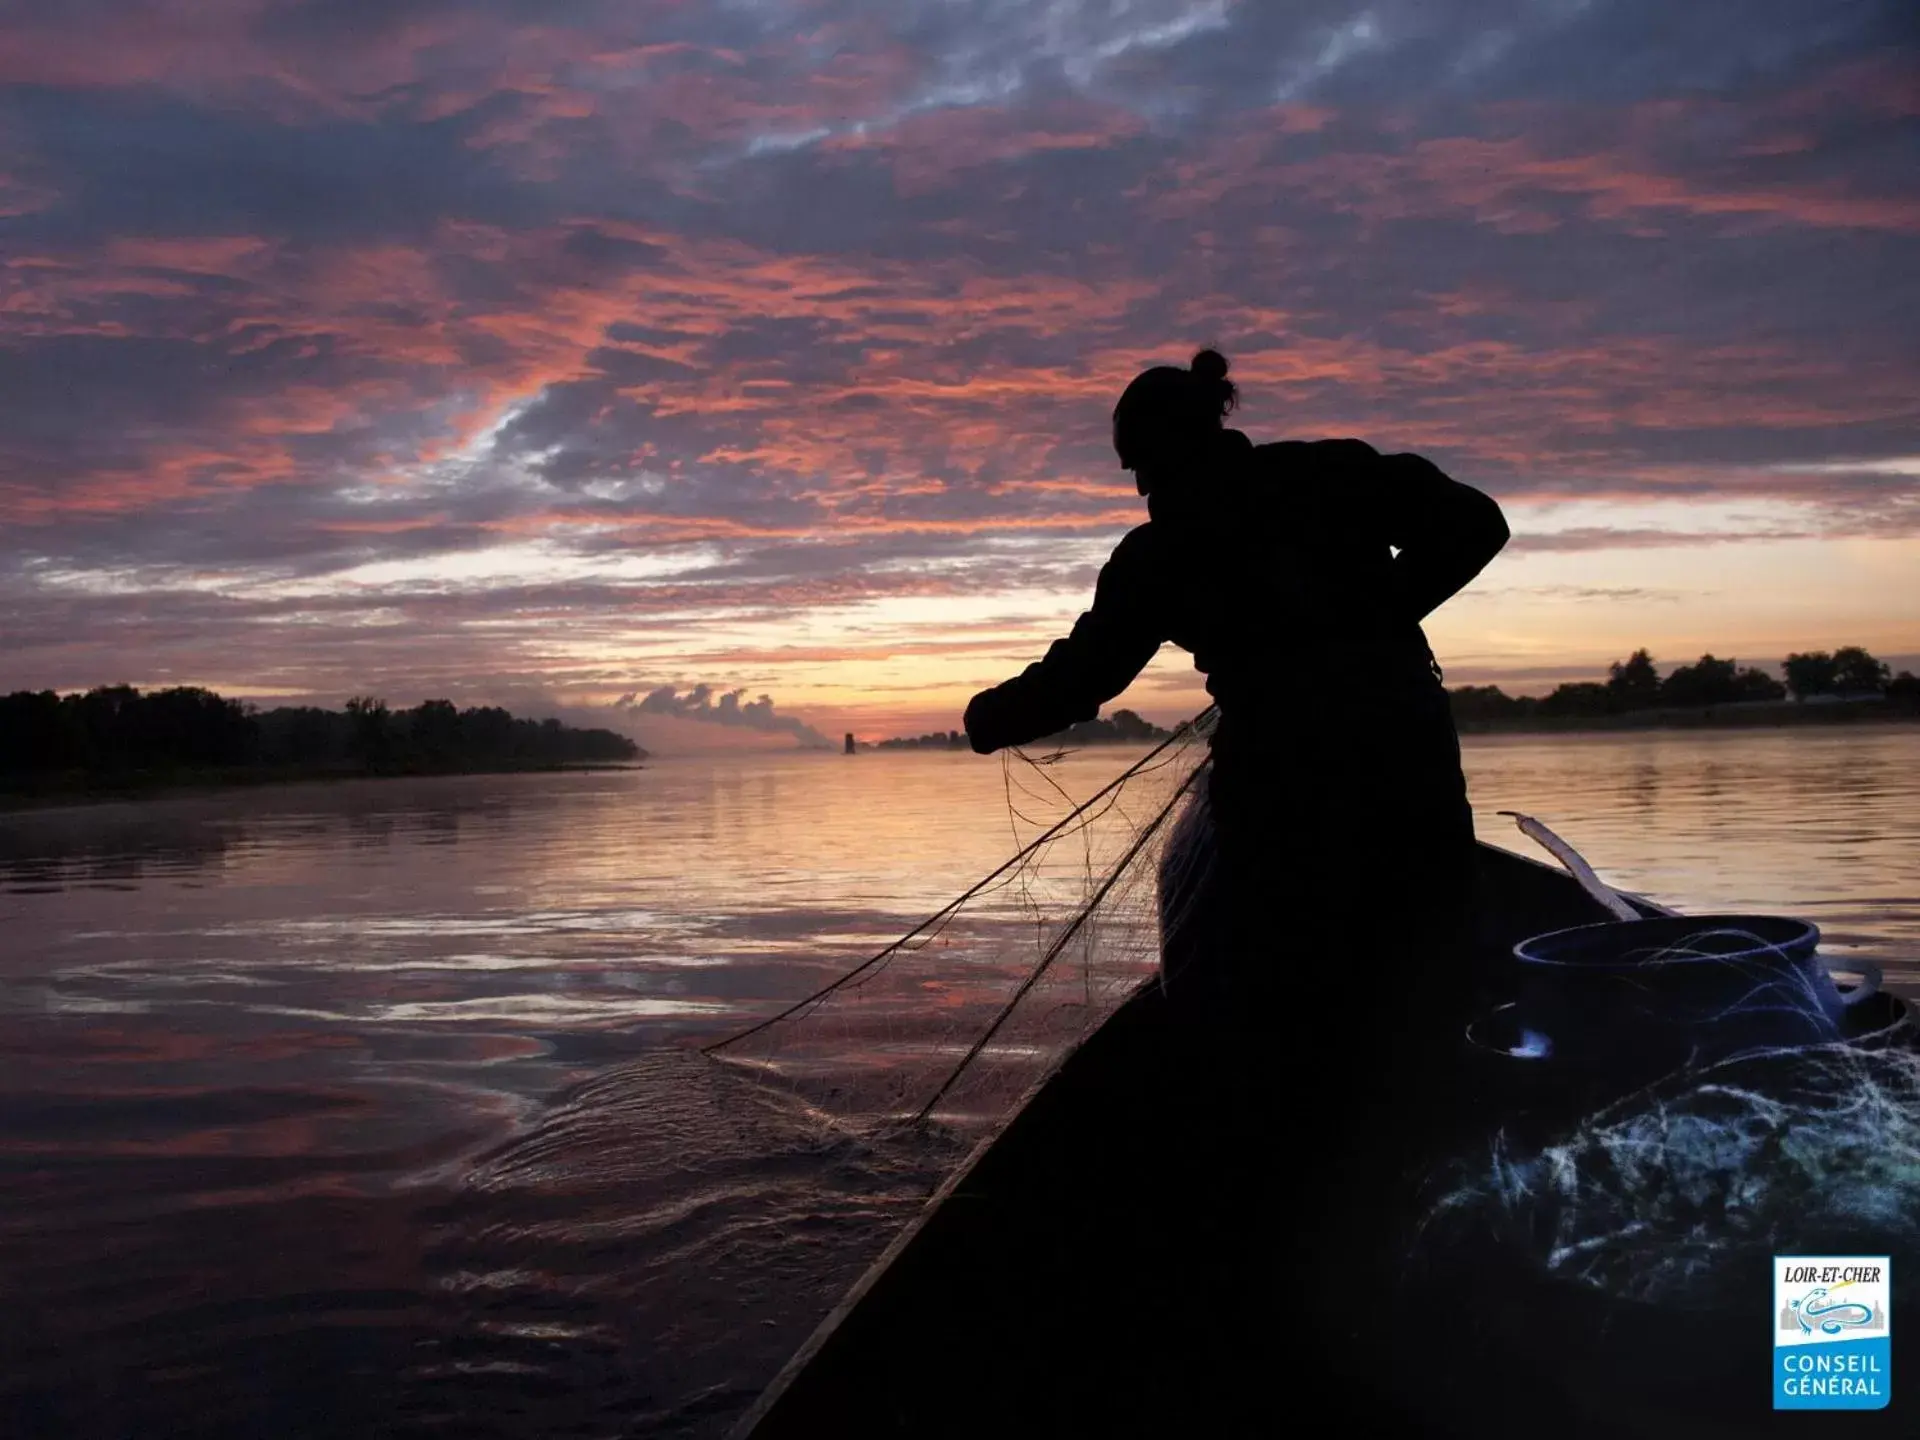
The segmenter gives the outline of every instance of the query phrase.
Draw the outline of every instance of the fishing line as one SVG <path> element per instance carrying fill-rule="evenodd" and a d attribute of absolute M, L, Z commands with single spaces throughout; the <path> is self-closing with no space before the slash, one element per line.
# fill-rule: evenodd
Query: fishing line
<path fill-rule="evenodd" d="M 915 1123 L 924 1122 L 962 1074 L 982 1052 L 1025 996 L 1042 977 L 1065 947 L 1173 811 L 1205 766 L 1204 762 L 1194 768 L 1151 822 L 1143 829 L 1088 902 L 1078 912 L 1048 949 L 1034 969 L 1015 990 L 992 1021 L 913 1119 Z"/>
<path fill-rule="evenodd" d="M 1165 740 L 981 880 L 875 954 L 807 996 L 737 1032 L 700 1047 L 701 1053 L 712 1054 L 760 1033 L 822 1001 L 906 948 L 909 942 L 927 932 L 934 933 L 966 905 L 1086 815 L 1097 804 L 1132 779 L 1154 767 L 1161 754 L 1211 722 L 1217 708 L 1212 706 L 1176 727 Z M 1097 904 L 1164 817 L 1164 810 L 1114 871 L 1092 903 Z M 1082 910 L 1068 930 L 1069 937 L 1079 927 L 1091 905 Z M 1019 988 L 1024 995 L 1040 974 L 1038 970 Z M 960 1069 L 977 1054 L 984 1041 L 969 1052 Z M 1042 971 L 1057 951 L 1057 944 L 1042 963 Z M 1190 775 L 1180 788 L 1182 794 L 1191 782 Z M 1005 1012 L 995 1022 L 995 1029 L 1005 1019 Z M 940 1089 L 944 1095 L 954 1075 Z"/>

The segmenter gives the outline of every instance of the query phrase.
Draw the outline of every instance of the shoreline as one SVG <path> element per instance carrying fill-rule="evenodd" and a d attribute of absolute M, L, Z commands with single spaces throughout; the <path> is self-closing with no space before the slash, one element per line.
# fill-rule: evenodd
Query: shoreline
<path fill-rule="evenodd" d="M 1458 734 L 1517 734 L 1612 733 L 1641 730 L 1720 730 L 1830 728 L 1838 726 L 1891 726 L 1920 724 L 1920 712 L 1877 704 L 1788 705 L 1780 704 L 1715 706 L 1681 709 L 1661 708 L 1610 715 L 1516 717 L 1511 719 L 1456 719 Z"/>
<path fill-rule="evenodd" d="M 63 774 L 25 785 L 0 781 L 0 815 L 36 810 L 205 796 L 275 785 L 311 785 L 353 781 L 529 774 L 560 774 L 642 770 L 645 761 L 537 761 L 519 764 L 378 769 L 289 765 L 226 770 L 215 767 L 107 775 Z M 1920 725 L 1920 713 L 1901 707 L 1854 704 L 1805 706 L 1790 703 L 1636 711 L 1622 714 L 1455 720 L 1459 736 L 1547 736 L 1635 732 L 1824 729 L 1864 726 L 1877 728 Z M 1102 737 L 1060 747 L 1068 751 L 1146 748 L 1153 741 Z M 911 745 L 870 746 L 859 751 L 867 754 L 936 753 L 971 755 L 970 749 Z"/>
<path fill-rule="evenodd" d="M 1857 701 L 1832 703 L 1748 702 L 1702 707 L 1662 707 L 1611 714 L 1542 716 L 1536 714 L 1509 718 L 1455 717 L 1455 728 L 1460 735 L 1616 733 L 1623 731 L 1674 731 L 1829 728 L 1834 727 L 1920 725 L 1920 711 L 1896 704 Z M 972 755 L 967 745 L 862 744 L 857 753 L 944 753 Z M 1106 748 L 1147 748 L 1170 735 L 1149 739 L 1093 739 L 1044 747 L 1072 751 Z M 1027 749 L 1038 752 L 1043 743 L 1037 742 Z"/>
<path fill-rule="evenodd" d="M 65 774 L 24 786 L 0 781 L 0 813 L 203 796 L 262 787 L 327 784 L 361 780 L 382 780 L 494 775 L 580 773 L 644 769 L 641 761 L 558 761 L 500 765 L 393 768 L 289 766 L 186 769 L 111 775 Z"/>

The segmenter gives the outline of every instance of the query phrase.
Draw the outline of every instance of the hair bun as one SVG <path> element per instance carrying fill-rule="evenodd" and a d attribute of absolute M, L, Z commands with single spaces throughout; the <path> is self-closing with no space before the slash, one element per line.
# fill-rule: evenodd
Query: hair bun
<path fill-rule="evenodd" d="M 1238 388 L 1228 379 L 1229 363 L 1225 356 L 1211 347 L 1198 352 L 1190 363 L 1189 372 L 1197 386 L 1211 421 L 1217 423 L 1238 406 Z"/>
<path fill-rule="evenodd" d="M 1208 348 L 1200 351 L 1193 357 L 1189 369 L 1197 378 L 1216 384 L 1225 381 L 1229 371 L 1229 360 L 1218 351 Z"/>

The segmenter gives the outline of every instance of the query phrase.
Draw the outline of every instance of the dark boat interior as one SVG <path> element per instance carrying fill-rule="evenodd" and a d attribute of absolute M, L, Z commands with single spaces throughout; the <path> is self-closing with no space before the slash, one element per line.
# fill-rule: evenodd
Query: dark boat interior
<path fill-rule="evenodd" d="M 1911 1406 L 1837 1416 L 1772 1412 L 1768 1320 L 1771 1273 L 1755 1274 L 1752 1298 L 1723 1313 L 1627 1302 L 1545 1275 L 1516 1248 L 1421 1230 L 1435 1166 L 1486 1141 L 1493 1129 L 1553 1123 L 1551 1102 L 1533 1113 L 1451 1046 L 1398 1067 L 1390 1084 L 1362 1086 L 1363 1104 L 1321 1106 L 1320 1091 L 1346 1084 L 1338 1072 L 1263 1087 L 1260 1056 L 1231 1059 L 1172 1037 L 1164 992 L 1147 985 L 1069 1056 L 996 1138 L 963 1167 L 799 1352 L 735 1433 L 753 1440 L 872 1436 L 1097 1435 L 1268 1435 L 1300 1428 L 1366 1435 L 1743 1437 L 1776 1433 L 1913 1434 Z M 1521 938 L 1611 917 L 1563 872 L 1483 845 L 1485 912 L 1478 946 L 1490 972 Z M 1901 1002 L 1885 998 L 1879 1020 L 1905 1019 Z"/>

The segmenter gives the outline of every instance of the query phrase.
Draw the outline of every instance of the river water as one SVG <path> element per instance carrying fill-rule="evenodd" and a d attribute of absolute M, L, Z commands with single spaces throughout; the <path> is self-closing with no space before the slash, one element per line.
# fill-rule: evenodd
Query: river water
<path fill-rule="evenodd" d="M 688 1050 L 793 999 L 902 932 L 998 864 L 1048 818 L 1124 769 L 1138 753 L 1099 748 L 1034 773 L 960 753 L 776 754 L 658 760 L 640 771 L 317 784 L 0 815 L 0 1433 L 11 1435 L 699 1435 L 720 1433 L 920 1200 L 953 1154 L 857 1142 L 783 1096 Z M 1470 738 L 1465 751 L 1482 837 L 1530 850 L 1495 810 L 1526 810 L 1576 844 L 1611 883 L 1693 910 L 1791 912 L 1819 923 L 1830 955 L 1881 962 L 1891 987 L 1920 993 L 1920 726 L 1800 731 Z M 950 1000 L 932 954 L 921 958 L 929 1007 Z"/>

